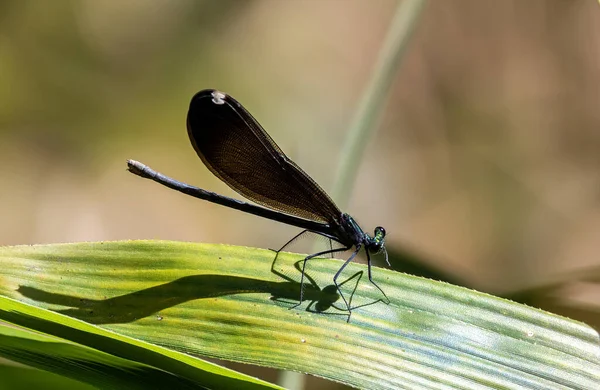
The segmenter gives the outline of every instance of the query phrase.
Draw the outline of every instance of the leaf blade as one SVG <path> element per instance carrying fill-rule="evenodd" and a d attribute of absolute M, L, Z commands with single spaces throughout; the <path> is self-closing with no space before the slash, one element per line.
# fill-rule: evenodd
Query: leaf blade
<path fill-rule="evenodd" d="M 288 310 L 299 294 L 297 264 L 300 255 L 281 254 L 272 273 L 268 265 L 273 257 L 273 252 L 231 246 L 149 241 L 126 242 L 74 244 L 47 246 L 0 248 L 0 257 L 5 265 L 0 272 L 0 294 L 75 316 L 114 332 L 189 353 L 307 372 L 359 387 L 372 388 L 477 388 L 527 386 L 546 388 L 589 388 L 600 380 L 600 351 L 597 333 L 583 324 L 505 300 L 451 285 L 380 269 L 374 269 L 374 278 L 392 300 L 389 306 L 380 302 L 355 309 L 349 324 L 343 314 L 336 310 L 330 287 L 331 278 L 341 263 L 337 260 L 321 259 L 309 263 L 309 274 L 322 288 L 306 289 L 314 308 L 320 303 L 329 308 L 323 313 L 312 313 L 301 310 Z M 380 298 L 376 289 L 361 281 L 353 298 L 356 305 L 372 302 Z M 346 275 L 366 275 L 364 266 L 352 263 Z M 344 286 L 350 292 L 354 278 Z"/>

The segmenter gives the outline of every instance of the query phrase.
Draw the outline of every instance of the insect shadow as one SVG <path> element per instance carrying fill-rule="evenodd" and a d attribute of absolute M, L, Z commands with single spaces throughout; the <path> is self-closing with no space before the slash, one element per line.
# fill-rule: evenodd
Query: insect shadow
<path fill-rule="evenodd" d="M 94 324 L 111 324 L 132 322 L 155 315 L 166 309 L 194 300 L 208 299 L 232 295 L 255 293 L 267 293 L 265 299 L 269 305 L 269 296 L 272 301 L 297 302 L 300 292 L 300 283 L 281 273 L 274 272 L 283 278 L 283 280 L 273 281 L 233 275 L 213 274 L 187 275 L 120 295 L 99 297 L 69 295 L 61 292 L 45 290 L 23 284 L 18 287 L 17 292 L 29 299 L 59 308 L 48 307 L 59 313 Z M 309 311 L 327 314 L 330 308 L 339 309 L 338 315 L 347 315 L 347 311 L 339 308 L 336 303 L 339 298 L 334 285 L 320 289 L 315 281 L 310 277 L 310 285 L 306 287 L 305 298 L 311 301 Z M 295 268 L 299 270 L 300 265 L 296 263 Z M 354 277 L 361 277 L 360 273 Z"/>
<path fill-rule="evenodd" d="M 361 279 L 364 275 L 364 271 L 358 271 L 340 283 L 339 284 L 340 289 L 347 284 L 351 284 L 351 292 L 348 299 L 349 311 L 344 302 L 339 302 L 341 297 L 338 291 L 338 286 L 331 284 L 321 289 L 315 279 L 305 270 L 303 270 L 304 258 L 293 263 L 294 269 L 299 273 L 304 272 L 304 279 L 310 283 L 302 285 L 296 280 L 283 272 L 285 268 L 278 269 L 276 265 L 279 259 L 280 250 L 270 250 L 277 253 L 271 265 L 271 272 L 280 277 L 293 284 L 297 284 L 302 292 L 302 301 L 297 300 L 300 297 L 292 297 L 292 301 L 288 297 L 284 298 L 277 296 L 270 297 L 274 301 L 284 303 L 289 305 L 289 309 L 294 309 L 301 305 L 305 301 L 309 301 L 306 311 L 328 315 L 341 316 L 345 316 L 348 323 L 352 314 L 352 310 L 382 302 L 381 298 L 368 302 L 352 306 L 353 299 L 355 295 Z M 337 301 L 340 305 L 335 305 Z"/>

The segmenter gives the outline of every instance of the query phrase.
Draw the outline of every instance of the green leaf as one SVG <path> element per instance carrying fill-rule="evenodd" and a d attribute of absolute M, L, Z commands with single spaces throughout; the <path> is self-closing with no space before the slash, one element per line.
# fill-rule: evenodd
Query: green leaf
<path fill-rule="evenodd" d="M 600 301 L 597 293 L 600 286 L 600 267 L 590 267 L 562 273 L 554 278 L 536 286 L 530 286 L 519 291 L 515 291 L 505 296 L 506 298 L 532 306 L 542 306 L 549 311 L 556 311 L 564 315 L 569 315 L 582 320 L 597 330 L 600 329 Z"/>
<path fill-rule="evenodd" d="M 344 296 L 351 297 L 354 308 L 349 324 L 343 306 L 332 285 L 332 277 L 342 264 L 338 259 L 318 259 L 309 261 L 306 274 L 316 283 L 306 287 L 306 303 L 294 309 L 299 296 L 299 263 L 303 255 L 281 253 L 273 264 L 274 252 L 233 246 L 153 241 L 118 242 L 8 247 L 0 248 L 0 295 L 51 310 L 97 325 L 117 338 L 125 336 L 188 353 L 306 372 L 362 388 L 491 388 L 592 389 L 600 382 L 600 338 L 595 331 L 584 324 L 512 302 L 463 288 L 378 268 L 374 269 L 373 277 L 390 299 L 389 305 L 381 302 L 382 295 L 366 279 L 366 266 L 352 263 L 339 279 L 343 284 Z M 135 350 L 127 358 L 134 361 L 140 351 Z M 86 337 L 82 335 L 76 342 L 86 345 Z M 12 321 L 28 327 L 27 321 Z"/>
<path fill-rule="evenodd" d="M 20 363 L 47 370 L 103 388 L 116 388 L 121 387 L 145 389 L 157 384 L 163 386 L 177 386 L 177 388 L 197 388 L 193 384 L 170 374 L 152 367 L 120 358 L 58 338 L 35 333 L 12 327 L 0 326 L 0 355 Z M 14 388 L 6 382 L 2 388 Z M 21 304 L 16 303 L 13 307 L 17 309 Z M 3 380 L 8 380 L 11 376 L 6 376 Z M 5 301 L 4 308 L 10 303 Z M 12 377 L 20 382 L 22 379 Z M 28 381 L 33 378 L 27 375 Z M 35 373 L 36 371 L 29 369 L 28 371 Z"/>
<path fill-rule="evenodd" d="M 29 332 L 13 327 L 0 326 L 0 356 L 7 358 L 20 363 L 47 370 L 103 388 L 125 388 L 129 389 L 166 388 L 173 386 L 178 389 L 217 388 L 261 389 L 278 387 L 262 381 L 193 357 L 110 332 L 75 319 L 22 303 L 0 296 L 0 320 L 58 337 Z"/>
<path fill-rule="evenodd" d="M 47 389 L 78 390 L 94 390 L 98 388 L 49 372 L 23 367 L 4 366 L 0 365 L 0 388 L 14 390 Z"/>

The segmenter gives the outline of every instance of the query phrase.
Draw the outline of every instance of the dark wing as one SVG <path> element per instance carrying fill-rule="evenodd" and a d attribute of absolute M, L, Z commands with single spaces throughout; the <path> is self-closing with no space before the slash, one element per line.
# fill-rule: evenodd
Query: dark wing
<path fill-rule="evenodd" d="M 195 150 L 209 170 L 237 192 L 246 198 L 265 207 L 310 220 L 326 223 L 336 222 L 342 213 L 331 199 L 312 178 L 287 157 L 249 112 L 231 97 L 215 90 L 204 90 L 196 94 L 191 101 L 187 121 L 188 134 Z"/>

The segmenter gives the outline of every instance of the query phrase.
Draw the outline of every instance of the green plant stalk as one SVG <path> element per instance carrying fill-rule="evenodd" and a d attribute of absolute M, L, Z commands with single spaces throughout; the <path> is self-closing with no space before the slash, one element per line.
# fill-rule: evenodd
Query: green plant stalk
<path fill-rule="evenodd" d="M 426 1 L 422 0 L 404 0 L 399 2 L 383 45 L 371 79 L 364 93 L 352 122 L 351 127 L 344 144 L 332 193 L 333 198 L 342 209 L 346 208 L 350 194 L 350 190 L 355 178 L 367 141 L 372 135 L 376 127 L 376 119 L 380 115 L 383 106 L 382 102 L 387 94 L 417 22 Z M 302 374 L 289 371 L 281 372 L 278 383 L 286 388 L 303 389 L 305 385 L 305 378 Z"/>
<path fill-rule="evenodd" d="M 399 4 L 393 17 L 385 40 L 374 69 L 373 74 L 361 99 L 355 115 L 351 122 L 351 126 L 342 149 L 340 162 L 334 185 L 331 193 L 333 198 L 342 209 L 346 208 L 357 171 L 368 141 L 372 136 L 377 126 L 377 121 L 385 104 L 386 98 L 395 78 L 397 71 L 426 2 L 425 0 L 403 0 Z"/>

